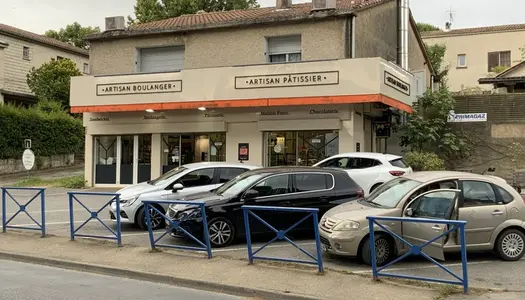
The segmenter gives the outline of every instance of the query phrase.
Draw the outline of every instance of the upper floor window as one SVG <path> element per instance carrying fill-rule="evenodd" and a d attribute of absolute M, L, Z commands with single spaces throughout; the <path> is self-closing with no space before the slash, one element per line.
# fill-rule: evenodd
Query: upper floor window
<path fill-rule="evenodd" d="M 499 67 L 510 67 L 511 65 L 511 51 L 499 51 L 497 52 L 489 52 L 488 55 L 488 71 L 493 73 L 493 69 Z"/>
<path fill-rule="evenodd" d="M 457 59 L 457 68 L 466 68 L 467 66 L 467 59 L 466 54 L 458 54 Z"/>
<path fill-rule="evenodd" d="M 267 38 L 268 50 L 268 62 L 272 63 L 293 62 L 297 62 L 301 61 L 301 35 L 296 35 L 292 36 L 271 37 Z"/>
<path fill-rule="evenodd" d="M 184 46 L 177 46 L 173 47 L 144 48 L 139 49 L 139 66 L 138 71 L 148 73 L 161 72 L 178 71 L 184 69 Z"/>
<path fill-rule="evenodd" d="M 30 60 L 30 49 L 29 47 L 25 47 L 24 45 L 23 50 L 23 59 L 26 60 Z"/>
<path fill-rule="evenodd" d="M 83 66 L 83 73 L 85 74 L 89 74 L 89 65 L 88 63 L 84 63 Z"/>

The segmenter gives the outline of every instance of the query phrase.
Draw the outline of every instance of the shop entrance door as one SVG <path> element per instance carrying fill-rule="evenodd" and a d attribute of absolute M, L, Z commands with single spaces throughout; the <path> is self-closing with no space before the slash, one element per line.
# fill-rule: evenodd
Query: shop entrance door
<path fill-rule="evenodd" d="M 338 130 L 324 130 L 320 131 L 295 131 L 265 132 L 265 159 L 265 166 L 310 166 L 328 157 L 338 154 L 339 150 L 339 141 Z"/>

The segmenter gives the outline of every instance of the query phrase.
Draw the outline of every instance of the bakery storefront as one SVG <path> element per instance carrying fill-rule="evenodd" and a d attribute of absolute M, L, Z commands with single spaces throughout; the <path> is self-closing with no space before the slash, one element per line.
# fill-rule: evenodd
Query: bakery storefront
<path fill-rule="evenodd" d="M 379 58 L 285 64 L 184 70 L 180 72 L 105 76 L 85 76 L 72 78 L 71 99 L 72 112 L 83 113 L 86 130 L 85 175 L 89 186 L 105 186 L 126 185 L 149 180 L 183 164 L 206 161 L 242 162 L 267 166 L 290 165 L 309 166 L 327 157 L 343 152 L 362 151 L 383 151 L 384 139 L 375 135 L 386 112 L 410 112 L 412 103 L 415 99 L 410 90 L 414 79 L 411 74 Z"/>

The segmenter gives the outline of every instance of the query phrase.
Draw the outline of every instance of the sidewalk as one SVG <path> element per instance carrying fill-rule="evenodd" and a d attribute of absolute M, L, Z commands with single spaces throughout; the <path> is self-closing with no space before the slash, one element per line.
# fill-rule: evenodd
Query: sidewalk
<path fill-rule="evenodd" d="M 28 174 L 32 177 L 37 177 L 45 180 L 49 180 L 54 179 L 79 175 L 84 175 L 84 163 L 80 164 L 76 164 L 72 166 L 61 168 L 48 169 L 44 170 L 30 171 L 29 173 L 23 172 L 24 173 L 6 174 L 0 174 L 0 186 L 7 186 L 12 185 L 20 181 L 24 180 L 28 178 Z"/>
<path fill-rule="evenodd" d="M 118 248 L 115 243 L 81 239 L 73 242 L 64 237 L 52 237 L 41 238 L 33 234 L 9 232 L 0 235 L 0 259 L 5 258 L 93 272 L 172 284 L 206 290 L 222 291 L 242 296 L 257 297 L 265 299 L 320 299 L 343 300 L 352 299 L 373 300 L 377 299 L 386 300 L 409 299 L 427 300 L 439 299 L 439 293 L 418 287 L 392 285 L 381 282 L 374 282 L 369 278 L 356 275 L 345 274 L 328 270 L 324 275 L 317 275 L 316 268 L 287 266 L 257 262 L 253 265 L 248 265 L 247 261 L 233 259 L 226 257 L 215 257 L 209 260 L 202 254 L 170 250 L 151 253 L 149 248 L 126 246 Z"/>

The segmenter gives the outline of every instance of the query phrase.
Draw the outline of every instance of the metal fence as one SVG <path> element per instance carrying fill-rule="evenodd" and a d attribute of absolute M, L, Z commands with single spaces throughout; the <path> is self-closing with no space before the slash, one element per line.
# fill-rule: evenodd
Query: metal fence
<path fill-rule="evenodd" d="M 158 247 L 170 248 L 186 250 L 202 251 L 207 252 L 208 258 L 212 258 L 212 253 L 205 207 L 205 202 L 173 201 L 144 200 L 142 201 L 145 206 L 146 218 L 150 241 L 151 249 Z M 196 207 L 196 209 L 200 211 L 200 217 L 203 228 L 203 233 L 202 237 L 204 242 L 200 240 L 180 225 L 184 221 L 191 215 L 187 214 L 185 218 L 173 220 L 160 211 L 155 205 L 159 205 L 161 204 L 178 204 Z M 173 231 L 178 231 L 182 233 L 193 241 L 200 245 L 201 247 L 178 245 L 160 244 L 159 242 L 164 236 Z M 167 229 L 162 235 L 155 239 L 151 224 L 151 220 L 150 211 L 152 210 L 161 215 L 168 224 Z"/>
<path fill-rule="evenodd" d="M 2 229 L 5 233 L 7 228 L 31 230 L 41 231 L 43 238 L 46 234 L 45 207 L 45 188 L 34 188 L 12 187 L 2 187 Z M 26 214 L 38 227 L 19 226 L 15 225 L 10 225 L 8 224 L 16 218 L 22 212 Z M 27 207 L 37 198 L 40 198 L 41 205 L 40 210 L 41 218 L 40 223 L 27 211 Z M 22 205 L 20 199 L 17 200 L 9 191 L 13 191 L 15 190 L 20 191 L 32 191 L 37 193 L 26 202 Z M 18 207 L 17 211 L 7 220 L 7 198 L 10 198 Z"/>
<path fill-rule="evenodd" d="M 374 279 L 376 279 L 380 276 L 415 280 L 462 285 L 464 289 L 464 293 L 468 293 L 468 284 L 467 261 L 465 237 L 465 229 L 466 221 L 446 220 L 418 218 L 382 217 L 368 216 L 369 226 L 370 246 L 372 270 Z M 428 255 L 422 249 L 450 233 L 459 230 L 460 235 L 461 245 L 462 271 L 462 278 L 451 270 Z M 430 224 L 438 224 L 453 225 L 450 229 L 442 233 L 420 245 L 414 245 L 382 224 L 376 221 L 393 221 L 417 223 Z M 458 280 L 450 280 L 417 276 L 391 273 L 382 273 L 381 271 L 411 255 L 422 256 Z M 406 244 L 409 248 L 408 252 L 381 267 L 377 267 L 375 243 L 375 235 L 376 225 L 386 233 Z"/>
<path fill-rule="evenodd" d="M 254 206 L 242 205 L 244 220 L 249 262 L 253 264 L 254 259 L 269 260 L 300 263 L 317 265 L 320 273 L 324 273 L 323 260 L 321 250 L 320 240 L 318 228 L 318 209 L 314 208 L 291 208 L 283 207 L 261 206 Z M 316 257 L 311 254 L 299 246 L 286 236 L 289 232 L 305 221 L 312 216 L 312 218 L 316 244 Z M 277 240 L 285 240 L 291 244 L 300 251 L 312 259 L 310 260 L 303 260 L 283 258 L 259 256 L 255 255 L 266 247 Z M 271 211 L 297 213 L 306 213 L 306 216 L 285 230 L 278 230 L 257 215 L 252 211 Z M 276 234 L 276 236 L 264 245 L 256 250 L 254 252 L 252 248 L 250 227 L 249 220 L 250 216 L 252 216 Z"/>
<path fill-rule="evenodd" d="M 115 193 L 80 192 L 68 192 L 69 198 L 70 233 L 71 240 L 73 240 L 77 237 L 83 237 L 116 240 L 119 247 L 122 246 L 121 222 L 120 209 L 120 195 Z M 98 220 L 107 230 L 111 232 L 113 236 L 108 237 L 106 236 L 80 234 L 76 233 L 92 220 Z M 113 203 L 115 203 L 116 207 L 116 231 L 113 230 L 99 218 L 99 214 L 108 206 Z M 98 210 L 91 210 L 78 199 L 77 196 L 111 197 L 111 199 L 107 202 Z M 86 210 L 91 216 L 77 228 L 75 228 L 74 221 L 74 202 L 76 202 Z"/>

